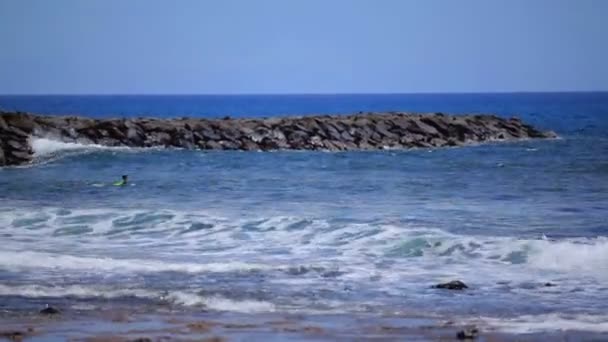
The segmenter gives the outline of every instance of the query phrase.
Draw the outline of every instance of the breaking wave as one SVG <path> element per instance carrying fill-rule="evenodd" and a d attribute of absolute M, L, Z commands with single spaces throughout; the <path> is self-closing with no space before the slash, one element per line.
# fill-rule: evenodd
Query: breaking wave
<path fill-rule="evenodd" d="M 90 143 L 66 142 L 44 138 L 32 138 L 30 142 L 35 158 L 41 158 L 56 155 L 63 152 L 75 152 L 73 151 L 81 152 L 105 150 L 128 150 L 132 148 L 128 147 L 116 146 L 117 147 L 110 146 L 106 146 Z"/>
<path fill-rule="evenodd" d="M 51 268 L 69 270 L 90 269 L 109 272 L 178 272 L 189 273 L 282 270 L 302 266 L 339 268 L 342 275 L 353 277 L 367 277 L 369 272 L 390 261 L 394 271 L 428 273 L 430 264 L 446 277 L 465 271 L 467 267 L 512 270 L 515 276 L 523 270 L 551 272 L 556 275 L 578 275 L 598 279 L 608 279 L 608 238 L 564 238 L 559 240 L 461 235 L 424 227 L 386 223 L 337 222 L 318 218 L 285 216 L 231 219 L 197 212 L 95 209 L 69 210 L 47 208 L 36 211 L 9 210 L 0 215 L 0 234 L 9 234 L 14 242 L 0 252 L 0 268 Z M 365 264 L 368 270 L 360 269 Z"/>
<path fill-rule="evenodd" d="M 248 313 L 265 312 L 271 312 L 275 310 L 275 305 L 269 302 L 250 300 L 235 300 L 226 298 L 219 296 L 204 296 L 192 291 L 155 291 L 147 289 L 135 288 L 119 288 L 77 285 L 57 286 L 27 285 L 10 286 L 0 284 L 0 296 L 16 296 L 30 298 L 67 298 L 90 299 L 126 299 L 130 298 L 145 299 L 170 303 L 175 305 L 194 306 L 203 306 L 208 309 L 219 311 L 228 311 Z"/>

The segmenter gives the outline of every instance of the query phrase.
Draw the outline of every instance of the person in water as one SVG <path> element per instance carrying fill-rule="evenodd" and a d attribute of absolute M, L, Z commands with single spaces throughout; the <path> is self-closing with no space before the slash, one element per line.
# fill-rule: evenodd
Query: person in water
<path fill-rule="evenodd" d="M 122 180 L 114 183 L 115 186 L 123 186 L 127 185 L 128 181 L 128 177 L 127 175 L 123 175 L 122 178 Z"/>

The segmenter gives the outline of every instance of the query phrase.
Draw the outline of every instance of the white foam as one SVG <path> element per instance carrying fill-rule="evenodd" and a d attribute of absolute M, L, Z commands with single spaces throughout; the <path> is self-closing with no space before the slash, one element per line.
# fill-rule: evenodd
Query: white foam
<path fill-rule="evenodd" d="M 249 271 L 263 269 L 268 269 L 268 265 L 240 262 L 233 262 L 229 261 L 218 263 L 175 263 L 153 260 L 131 259 L 117 259 L 106 257 L 85 257 L 31 251 L 15 252 L 0 251 L 0 267 L 17 270 L 27 268 L 44 268 L 79 271 L 132 273 L 135 272 L 176 272 L 193 273 Z"/>
<path fill-rule="evenodd" d="M 275 311 L 275 305 L 269 302 L 250 300 L 233 300 L 217 296 L 205 297 L 190 291 L 175 291 L 165 292 L 134 288 L 119 289 L 115 288 L 95 286 L 96 287 L 77 285 L 59 286 L 24 285 L 14 286 L 4 285 L 0 284 L 0 296 L 16 296 L 32 298 L 57 298 L 70 297 L 86 299 L 93 298 L 115 299 L 119 298 L 132 297 L 146 299 L 165 300 L 175 304 L 187 306 L 204 306 L 212 310 L 250 313 L 267 312 Z"/>
<path fill-rule="evenodd" d="M 217 272 L 279 271 L 301 266 L 338 272 L 341 279 L 365 283 L 374 275 L 374 285 L 389 291 L 422 282 L 444 281 L 467 276 L 467 282 L 479 286 L 495 286 L 496 282 L 509 279 L 512 283 L 553 281 L 577 283 L 584 279 L 587 289 L 608 279 L 608 238 L 550 240 L 452 234 L 438 229 L 394 223 L 347 223 L 334 226 L 326 220 L 302 217 L 284 216 L 232 219 L 207 213 L 169 210 L 156 211 L 100 209 L 75 209 L 67 212 L 54 208 L 42 208 L 34 212 L 12 208 L 0 214 L 0 232 L 10 234 L 11 244 L 6 244 L 0 252 L 0 268 L 31 271 L 39 268 L 58 272 L 129 273 L 183 272 L 191 274 Z M 324 271 L 310 271 L 295 277 L 273 278 L 273 282 L 304 286 L 323 280 L 320 276 Z M 64 235 L 64 230 L 85 225 L 85 229 L 74 235 Z M 378 268 L 378 260 L 392 261 L 387 268 Z M 150 219 L 140 225 L 135 218 L 150 215 Z M 197 224 L 206 225 L 206 228 L 190 229 Z M 132 231 L 131 221 L 137 229 Z"/>
<path fill-rule="evenodd" d="M 531 242 L 532 251 L 530 251 L 529 260 L 530 265 L 539 269 L 594 274 L 603 278 L 608 277 L 608 239 L 604 238 L 598 238 L 589 240 L 577 241 L 555 241 L 539 240 Z"/>
<path fill-rule="evenodd" d="M 58 298 L 65 297 L 88 298 L 106 298 L 108 299 L 124 297 L 155 298 L 161 299 L 161 293 L 140 289 L 115 289 L 99 287 L 94 288 L 80 285 L 60 286 L 23 285 L 15 286 L 4 285 L 0 284 L 0 296 L 19 296 L 33 298 Z"/>
<path fill-rule="evenodd" d="M 250 300 L 243 300 L 237 301 L 225 298 L 219 297 L 212 297 L 204 299 L 205 306 L 211 309 L 221 311 L 231 311 L 247 313 L 251 313 L 272 312 L 276 310 L 275 305 L 271 303 L 267 302 Z"/>
<path fill-rule="evenodd" d="M 38 158 L 56 154 L 65 151 L 89 151 L 94 150 L 117 149 L 129 149 L 126 147 L 111 147 L 95 144 L 91 144 L 71 142 L 65 142 L 44 138 L 31 138 L 30 141 L 31 146 L 34 153 L 34 157 Z"/>
<path fill-rule="evenodd" d="M 576 331 L 599 332 L 608 332 L 608 316 L 604 315 L 571 315 L 569 316 L 557 314 L 547 314 L 543 315 L 526 315 L 513 318 L 495 318 L 483 317 L 478 320 L 483 324 L 487 325 L 493 330 L 498 331 L 519 334 L 558 331 Z"/>

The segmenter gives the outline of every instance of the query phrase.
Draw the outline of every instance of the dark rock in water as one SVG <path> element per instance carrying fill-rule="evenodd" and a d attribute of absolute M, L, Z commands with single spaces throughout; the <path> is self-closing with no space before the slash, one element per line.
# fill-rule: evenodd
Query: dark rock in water
<path fill-rule="evenodd" d="M 47 305 L 44 309 L 40 310 L 40 312 L 38 313 L 45 315 L 54 315 L 62 313 L 57 309 L 53 307 Z"/>
<path fill-rule="evenodd" d="M 470 327 L 462 330 L 458 332 L 456 337 L 460 340 L 474 339 L 478 337 L 479 332 L 477 328 L 475 327 Z"/>
<path fill-rule="evenodd" d="M 25 337 L 26 334 L 20 331 L 0 331 L 0 339 L 2 338 L 6 339 L 10 341 L 22 341 Z"/>
<path fill-rule="evenodd" d="M 454 280 L 456 281 L 452 281 L 445 283 L 439 284 L 434 286 L 434 288 L 444 289 L 455 290 L 462 290 L 468 288 L 468 286 L 462 282 L 458 280 Z"/>
<path fill-rule="evenodd" d="M 517 119 L 506 119 L 491 115 L 463 115 L 453 116 L 433 114 L 418 114 L 394 112 L 384 113 L 362 113 L 355 115 L 315 116 L 254 119 L 200 119 L 186 118 L 164 119 L 145 118 L 100 120 L 78 117 L 41 116 L 18 112 L 0 112 L 0 166 L 25 164 L 32 160 L 33 154 L 30 144 L 30 138 L 44 138 L 67 142 L 92 143 L 111 146 L 148 147 L 173 147 L 190 149 L 237 150 L 261 150 L 266 151 L 287 149 L 340 151 L 361 150 L 404 149 L 402 148 L 458 146 L 490 140 L 512 140 L 534 138 L 555 138 L 554 132 L 541 132 Z"/>

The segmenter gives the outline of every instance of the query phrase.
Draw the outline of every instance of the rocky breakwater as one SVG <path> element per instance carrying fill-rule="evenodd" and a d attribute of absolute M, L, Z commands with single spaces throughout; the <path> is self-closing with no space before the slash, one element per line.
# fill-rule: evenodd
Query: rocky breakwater
<path fill-rule="evenodd" d="M 144 118 L 122 119 L 94 119 L 82 117 L 43 116 L 17 112 L 0 112 L 0 166 L 25 164 L 33 161 L 34 155 L 31 144 L 32 139 L 43 138 L 66 142 L 112 146 L 147 147 L 170 147 L 209 150 L 259 150 L 263 151 L 287 149 L 300 150 L 326 150 L 331 151 L 424 148 L 448 146 L 457 146 L 487 141 L 502 141 L 522 139 L 555 137 L 554 132 L 542 132 L 515 118 L 507 119 L 492 115 L 461 115 L 392 113 L 361 113 L 357 115 L 285 117 L 257 119 L 205 119 L 183 118 L 166 119 Z"/>

